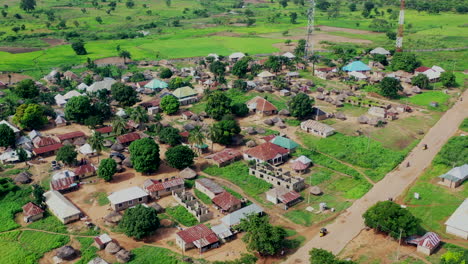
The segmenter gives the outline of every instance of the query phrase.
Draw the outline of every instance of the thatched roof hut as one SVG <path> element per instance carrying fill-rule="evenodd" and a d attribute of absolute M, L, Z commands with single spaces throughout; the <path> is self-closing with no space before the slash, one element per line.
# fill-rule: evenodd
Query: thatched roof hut
<path fill-rule="evenodd" d="M 121 250 L 121 248 L 116 242 L 112 241 L 113 242 L 110 242 L 106 245 L 105 250 L 107 253 L 111 254 L 115 254 Z"/>
<path fill-rule="evenodd" d="M 270 119 L 265 119 L 264 122 L 264 124 L 271 126 L 275 123 Z"/>
<path fill-rule="evenodd" d="M 252 127 L 248 127 L 246 130 L 246 133 L 250 134 L 248 135 L 252 135 L 258 132 Z"/>
<path fill-rule="evenodd" d="M 186 123 L 183 127 L 186 131 L 190 131 L 194 129 L 195 127 L 193 124 L 189 123 L 187 125 Z"/>
<path fill-rule="evenodd" d="M 203 111 L 199 113 L 199 116 L 204 117 L 208 117 L 207 113 L 204 111 Z"/>
<path fill-rule="evenodd" d="M 84 146 L 82 145 L 86 144 L 86 139 L 85 139 L 81 137 L 79 138 L 77 138 L 73 143 L 73 145 L 80 146 Z"/>
<path fill-rule="evenodd" d="M 179 177 L 183 178 L 184 179 L 194 179 L 197 175 L 196 171 L 195 171 L 189 167 L 186 168 L 179 172 Z"/>
<path fill-rule="evenodd" d="M 150 207 L 154 208 L 158 214 L 163 213 L 164 213 L 165 210 L 164 207 L 163 207 L 159 204 L 155 202 L 156 203 L 151 204 Z"/>
<path fill-rule="evenodd" d="M 20 173 L 14 178 L 14 181 L 17 183 L 26 184 L 31 182 L 32 181 L 31 178 L 32 175 L 28 172 L 26 171 L 24 171 Z"/>
<path fill-rule="evenodd" d="M 341 94 L 337 96 L 336 99 L 336 100 L 340 101 L 344 101 L 347 97 L 347 95 L 343 94 Z"/>
<path fill-rule="evenodd" d="M 411 89 L 412 92 L 418 94 L 422 93 L 421 89 L 419 87 L 415 86 L 414 85 Z"/>
<path fill-rule="evenodd" d="M 264 92 L 264 89 L 261 87 L 258 86 L 254 89 L 258 92 Z"/>
<path fill-rule="evenodd" d="M 70 260 L 74 259 L 78 255 L 76 250 L 73 247 L 69 246 L 65 246 L 58 248 L 56 251 L 56 256 L 61 259 L 64 260 Z"/>
<path fill-rule="evenodd" d="M 283 122 L 283 119 L 280 118 L 276 116 L 271 119 L 274 123 Z"/>
<path fill-rule="evenodd" d="M 264 128 L 260 127 L 257 127 L 256 130 L 258 134 L 264 134 L 266 132 Z"/>
<path fill-rule="evenodd" d="M 263 90 L 267 92 L 272 92 L 273 90 L 272 86 L 265 86 L 264 85 Z"/>
<path fill-rule="evenodd" d="M 278 114 L 282 116 L 289 116 L 290 114 L 290 113 L 287 109 L 283 109 L 279 111 Z"/>
<path fill-rule="evenodd" d="M 342 120 L 346 120 L 347 119 L 344 113 L 342 112 L 339 112 L 335 113 L 335 118 Z"/>
<path fill-rule="evenodd" d="M 115 254 L 117 255 L 115 255 L 118 261 L 118 262 L 122 263 L 126 263 L 126 262 L 130 261 L 131 257 L 131 252 L 124 249 L 121 249 L 120 251 Z"/>
<path fill-rule="evenodd" d="M 130 157 L 127 157 L 126 159 L 122 161 L 122 165 L 123 165 L 129 168 L 133 168 L 133 165 L 131 160 Z"/>
<path fill-rule="evenodd" d="M 309 190 L 310 194 L 314 195 L 318 195 L 322 194 L 322 189 L 321 191 L 320 187 L 316 186 L 313 186 L 309 188 Z"/>
<path fill-rule="evenodd" d="M 322 93 L 324 90 L 324 88 L 322 87 L 318 87 L 317 90 L 318 92 Z"/>
<path fill-rule="evenodd" d="M 325 100 L 325 96 L 321 93 L 319 93 L 316 97 L 316 99 L 321 100 Z"/>
<path fill-rule="evenodd" d="M 275 125 L 280 128 L 282 129 L 287 127 L 285 123 L 281 121 L 279 123 L 278 121 Z"/>
<path fill-rule="evenodd" d="M 369 118 L 367 116 L 363 115 L 361 116 L 359 116 L 357 120 L 358 120 L 359 123 L 363 124 L 367 124 L 369 122 Z"/>
<path fill-rule="evenodd" d="M 64 145 L 73 145 L 73 144 L 70 140 L 66 140 L 61 143 Z"/>
<path fill-rule="evenodd" d="M 333 103 L 334 99 L 333 101 L 333 98 L 329 97 L 327 97 L 326 96 L 325 101 L 329 103 Z"/>
<path fill-rule="evenodd" d="M 115 211 L 113 211 L 107 215 L 103 218 L 106 223 L 111 224 L 116 224 L 120 222 L 122 218 L 122 215 Z"/>
<path fill-rule="evenodd" d="M 339 101 L 340 100 L 335 100 L 333 103 L 334 105 L 338 107 L 342 107 L 344 105 L 343 102 Z"/>
<path fill-rule="evenodd" d="M 124 150 L 124 146 L 121 144 L 117 142 L 115 143 L 111 146 L 111 150 L 116 151 L 120 151 Z"/>
<path fill-rule="evenodd" d="M 190 120 L 194 121 L 198 121 L 200 119 L 198 115 L 194 114 L 190 117 Z"/>
<path fill-rule="evenodd" d="M 247 147 L 251 148 L 256 146 L 257 145 L 255 141 L 251 140 L 247 142 L 246 145 Z"/>
<path fill-rule="evenodd" d="M 103 142 L 103 146 L 106 147 L 111 147 L 113 144 L 113 142 L 109 140 L 104 140 Z"/>

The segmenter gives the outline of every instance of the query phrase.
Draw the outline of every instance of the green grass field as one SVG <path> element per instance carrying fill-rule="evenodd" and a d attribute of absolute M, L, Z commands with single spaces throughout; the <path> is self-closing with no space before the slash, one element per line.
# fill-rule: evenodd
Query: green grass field
<path fill-rule="evenodd" d="M 448 100 L 450 99 L 450 95 L 444 93 L 440 91 L 426 91 L 426 92 L 412 96 L 406 99 L 404 99 L 402 103 L 408 102 L 416 105 L 425 107 L 431 110 L 442 111 L 446 111 L 449 107 Z M 440 105 L 437 107 L 430 106 L 431 101 L 432 102 L 436 102 Z"/>
<path fill-rule="evenodd" d="M 22 211 L 22 206 L 30 201 L 29 195 L 30 191 L 29 187 L 24 189 L 21 189 L 16 191 L 12 191 L 0 199 L 0 221 L 1 223 L 0 228 L 0 232 L 11 230 L 16 228 L 20 226 L 14 221 L 15 214 Z"/>
<path fill-rule="evenodd" d="M 194 192 L 196 197 L 200 200 L 205 204 L 208 205 L 212 204 L 212 202 L 210 198 L 208 196 L 197 189 L 195 189 Z"/>
<path fill-rule="evenodd" d="M 460 125 L 459 129 L 465 132 L 468 132 L 468 118 L 465 118 L 461 125 Z"/>
<path fill-rule="evenodd" d="M 220 168 L 216 166 L 210 166 L 203 171 L 208 174 L 226 179 L 230 181 L 238 186 L 248 195 L 254 197 L 258 201 L 262 203 L 263 199 L 259 197 L 270 188 L 271 184 L 259 179 L 254 176 L 249 175 L 248 170 L 248 166 L 244 162 L 240 161 L 231 164 L 227 166 Z"/>
<path fill-rule="evenodd" d="M 178 206 L 172 207 L 166 209 L 166 213 L 175 221 L 183 225 L 188 227 L 193 226 L 198 224 L 198 222 L 196 218 L 191 214 L 183 207 L 183 206 L 179 205 Z"/>
<path fill-rule="evenodd" d="M 134 264 L 150 264 L 154 263 L 167 264 L 174 264 L 178 263 L 183 264 L 189 263 L 182 260 L 182 256 L 171 251 L 167 249 L 158 247 L 142 246 L 144 247 L 137 248 L 132 250 L 133 256 L 132 260 L 127 263 Z"/>

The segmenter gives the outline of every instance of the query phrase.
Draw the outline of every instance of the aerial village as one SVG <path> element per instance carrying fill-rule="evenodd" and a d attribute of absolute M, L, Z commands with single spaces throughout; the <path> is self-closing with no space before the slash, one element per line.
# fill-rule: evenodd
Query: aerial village
<path fill-rule="evenodd" d="M 47 217 L 55 217 L 72 230 L 98 230 L 94 240 L 99 255 L 91 263 L 124 263 L 131 260 L 131 250 L 138 245 L 156 245 L 168 248 L 192 259 L 205 258 L 211 260 L 237 259 L 247 250 L 241 238 L 246 234 L 237 226 L 250 215 L 268 217 L 277 224 L 296 226 L 283 216 L 292 210 L 300 210 L 324 220 L 337 216 L 352 199 L 332 200 L 330 194 L 316 183 L 314 170 L 317 165 L 313 155 L 303 149 L 303 137 L 318 140 L 334 136 L 339 131 L 348 130 L 352 135 L 366 136 L 399 120 L 425 115 L 417 106 L 362 90 L 367 86 L 388 82 L 402 88 L 392 92 L 407 97 L 427 92 L 427 86 L 439 81 L 445 70 L 436 65 L 422 65 L 411 71 L 389 71 L 387 64 L 393 60 L 393 52 L 377 47 L 341 66 L 339 61 L 333 61 L 336 66 L 301 61 L 291 52 L 264 57 L 250 56 L 239 51 L 226 56 L 210 54 L 203 58 L 149 61 L 131 61 L 112 66 L 123 71 L 120 79 L 112 78 L 102 71 L 96 73 L 94 69 L 110 65 L 89 65 L 87 70 L 75 74 L 73 68 L 66 71 L 54 70 L 30 85 L 45 94 L 54 92 L 45 121 L 38 126 L 40 116 L 26 122 L 17 113 L 0 122 L 14 132 L 15 143 L 1 147 L 0 160 L 3 166 L 20 168 L 21 173 L 11 176 L 14 184 L 40 186 L 44 189 L 43 204 L 28 202 L 22 208 L 23 227 Z M 126 221 L 126 211 L 142 208 L 151 208 L 159 218 L 159 227 L 147 237 L 138 235 L 128 236 L 119 223 Z M 468 239 L 468 200 L 464 201 L 445 223 L 445 232 L 461 239 Z M 468 178 L 468 163 L 442 172 L 438 185 L 455 190 Z M 424 235 L 409 238 L 407 243 L 415 245 L 420 254 L 429 255 L 440 245 L 440 235 L 430 230 Z M 78 256 L 73 246 L 68 245 L 54 252 L 53 263 L 67 263 Z M 223 169 L 240 163 L 246 170 L 232 171 L 230 176 L 222 176 Z M 320 85 L 305 77 L 305 72 L 323 79 L 327 85 Z M 428 81 L 423 89 L 413 83 L 416 76 Z M 5 88 L 20 84 L 11 81 L 0 85 Z M 262 193 L 248 192 L 255 184 Z M 428 107 L 439 108 L 438 102 L 429 102 Z M 237 173 L 245 177 L 236 181 L 231 179 Z M 71 89 L 61 86 L 64 82 L 73 84 Z M 125 71 L 131 65 L 139 71 Z M 346 110 L 349 104 L 353 111 Z"/>

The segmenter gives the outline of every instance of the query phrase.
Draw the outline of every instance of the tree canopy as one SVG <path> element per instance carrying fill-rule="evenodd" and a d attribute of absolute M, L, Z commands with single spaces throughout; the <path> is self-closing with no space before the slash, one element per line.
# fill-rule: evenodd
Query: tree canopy
<path fill-rule="evenodd" d="M 168 126 L 161 129 L 158 134 L 159 137 L 159 141 L 164 144 L 168 144 L 172 146 L 175 146 L 180 144 L 182 140 L 182 138 L 179 133 L 179 131 L 178 129 L 173 127 Z"/>
<path fill-rule="evenodd" d="M 68 120 L 73 121 L 80 123 L 83 123 L 85 119 L 89 117 L 91 113 L 92 110 L 90 98 L 86 96 L 76 96 L 69 99 L 65 107 L 65 115 Z"/>
<path fill-rule="evenodd" d="M 20 8 L 23 10 L 27 11 L 28 12 L 34 10 L 36 6 L 36 1 L 34 0 L 21 0 L 20 4 Z"/>
<path fill-rule="evenodd" d="M 440 77 L 440 80 L 443 86 L 448 87 L 454 87 L 457 85 L 456 80 L 456 79 L 455 75 L 451 72 L 443 72 Z"/>
<path fill-rule="evenodd" d="M 419 75 L 415 75 L 411 80 L 412 84 L 419 87 L 419 88 L 424 89 L 428 89 L 428 88 L 430 84 L 429 80 L 427 76 L 423 74 L 417 74 Z"/>
<path fill-rule="evenodd" d="M 169 115 L 176 113 L 179 109 L 180 105 L 180 103 L 176 97 L 169 95 L 167 95 L 162 98 L 160 102 L 160 106 L 161 108 L 164 112 L 165 113 Z"/>
<path fill-rule="evenodd" d="M 194 164 L 195 153 L 187 146 L 179 145 L 168 149 L 165 154 L 168 164 L 172 167 L 180 170 L 190 166 Z"/>
<path fill-rule="evenodd" d="M 243 58 L 237 61 L 234 65 L 232 69 L 232 74 L 238 77 L 239 78 L 243 78 L 246 74 L 248 71 L 249 63 L 252 59 L 249 57 L 243 57 Z"/>
<path fill-rule="evenodd" d="M 73 145 L 65 145 L 59 149 L 57 153 L 56 158 L 57 161 L 61 161 L 66 164 L 69 165 L 70 165 L 74 164 L 76 160 L 77 154 Z"/>
<path fill-rule="evenodd" d="M 127 209 L 124 214 L 120 223 L 119 222 L 119 227 L 123 229 L 125 234 L 130 237 L 133 237 L 137 239 L 141 239 L 151 234 L 156 231 L 159 226 L 159 219 L 155 209 L 151 207 L 147 207 L 140 205 L 135 206 L 135 207 Z"/>
<path fill-rule="evenodd" d="M 225 67 L 226 65 L 220 61 L 214 61 L 214 62 L 210 64 L 209 68 L 211 72 L 215 75 L 215 80 L 219 81 L 222 78 L 224 78 L 225 71 Z"/>
<path fill-rule="evenodd" d="M 310 257 L 310 264 L 356 264 L 356 262 L 343 260 L 338 259 L 333 253 L 326 250 L 322 249 L 313 248 L 309 253 Z"/>
<path fill-rule="evenodd" d="M 311 115 L 312 113 L 312 108 L 314 101 L 314 100 L 310 98 L 307 94 L 303 93 L 299 93 L 290 101 L 288 105 L 291 116 L 295 117 L 298 119 L 303 119 Z"/>
<path fill-rule="evenodd" d="M 205 109 L 206 113 L 214 119 L 217 120 L 221 120 L 224 115 L 232 113 L 231 112 L 231 102 L 233 101 L 222 92 L 220 91 L 216 91 L 208 95 L 207 102 Z"/>
<path fill-rule="evenodd" d="M 417 60 L 417 59 L 416 55 L 412 53 L 402 52 L 398 52 L 394 54 L 394 55 L 391 62 L 391 69 L 395 71 L 399 70 L 403 70 L 407 72 L 413 72 L 417 67 L 421 66 L 421 62 Z"/>
<path fill-rule="evenodd" d="M 243 218 L 238 226 L 238 229 L 246 232 L 242 240 L 246 243 L 249 250 L 255 251 L 262 255 L 273 255 L 279 251 L 283 246 L 286 235 L 286 231 L 282 227 L 276 226 L 272 226 L 269 222 L 267 217 L 263 217 L 253 214 L 246 217 L 247 218 Z"/>
<path fill-rule="evenodd" d="M 122 83 L 116 82 L 118 83 L 114 83 L 111 87 L 111 93 L 113 98 L 117 101 L 123 106 L 131 106 L 135 104 L 138 100 L 137 93 L 133 88 Z"/>
<path fill-rule="evenodd" d="M 15 139 L 16 137 L 14 132 L 8 125 L 4 124 L 0 124 L 0 145 L 1 147 L 5 147 L 14 146 L 15 144 Z"/>
<path fill-rule="evenodd" d="M 169 68 L 165 68 L 161 70 L 160 75 L 159 73 L 160 78 L 166 79 L 172 77 L 173 73 Z"/>
<path fill-rule="evenodd" d="M 37 97 L 39 94 L 39 90 L 34 81 L 30 79 L 24 79 L 17 83 L 13 91 L 16 94 L 20 97 L 25 99 L 29 99 Z"/>
<path fill-rule="evenodd" d="M 130 144 L 129 149 L 133 166 L 136 171 L 144 173 L 149 173 L 157 171 L 159 167 L 160 163 L 159 149 L 159 145 L 155 143 L 153 139 L 149 138 L 144 138 L 135 141 Z"/>
<path fill-rule="evenodd" d="M 77 55 L 86 55 L 87 53 L 87 51 L 85 47 L 85 42 L 82 40 L 78 40 L 74 42 L 73 42 L 71 46 L 74 51 L 76 54 Z"/>
<path fill-rule="evenodd" d="M 236 116 L 239 117 L 244 117 L 248 115 L 249 114 L 249 110 L 246 104 L 244 103 L 236 103 L 231 106 L 232 113 Z"/>
<path fill-rule="evenodd" d="M 181 87 L 187 86 L 191 86 L 190 81 L 189 79 L 185 79 L 180 77 L 175 77 L 170 80 L 168 84 L 168 88 L 171 90 L 174 90 Z"/>
<path fill-rule="evenodd" d="M 22 128 L 31 130 L 34 129 L 40 129 L 43 125 L 47 123 L 47 118 L 45 115 L 44 107 L 40 105 L 36 104 L 21 104 L 16 110 L 16 112 L 13 118 L 13 122 L 17 124 Z"/>
<path fill-rule="evenodd" d="M 231 142 L 233 136 L 239 134 L 241 130 L 238 124 L 235 120 L 231 119 L 227 119 L 229 120 L 222 120 L 214 124 L 212 128 L 212 132 L 213 134 L 211 138 L 215 143 L 219 143 L 225 145 L 229 145 Z"/>
<path fill-rule="evenodd" d="M 380 83 L 379 86 L 381 95 L 382 95 L 389 98 L 397 98 L 398 96 L 398 92 L 403 90 L 403 87 L 401 86 L 400 81 L 394 78 L 390 77 L 384 77 Z"/>
<path fill-rule="evenodd" d="M 401 231 L 401 237 L 405 238 L 409 236 L 418 234 L 421 230 L 421 225 L 420 227 L 421 220 L 413 216 L 409 210 L 391 201 L 376 202 L 378 203 L 371 207 L 362 215 L 365 220 L 365 225 L 378 231 L 381 231 L 387 233 L 394 238 L 399 238 Z"/>
<path fill-rule="evenodd" d="M 106 159 L 103 159 L 100 163 L 100 165 L 98 169 L 98 177 L 103 179 L 108 182 L 112 180 L 114 175 L 117 171 L 117 164 L 114 159 L 110 158 Z"/>

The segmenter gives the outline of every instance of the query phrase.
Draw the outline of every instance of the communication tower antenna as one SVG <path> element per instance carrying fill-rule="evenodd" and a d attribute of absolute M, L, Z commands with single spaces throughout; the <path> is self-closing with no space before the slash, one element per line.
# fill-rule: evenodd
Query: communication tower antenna
<path fill-rule="evenodd" d="M 398 52 L 402 52 L 403 50 L 403 40 L 404 22 L 404 14 L 405 4 L 405 0 L 400 0 L 401 5 L 400 6 L 399 20 L 398 25 L 399 23 L 398 29 L 398 33 L 396 41 L 396 51 Z"/>
<path fill-rule="evenodd" d="M 307 37 L 304 53 L 304 58 L 306 58 L 310 55 L 313 54 L 313 47 L 312 34 L 314 29 L 315 9 L 315 0 L 310 0 L 310 5 L 307 13 L 308 17 Z"/>

